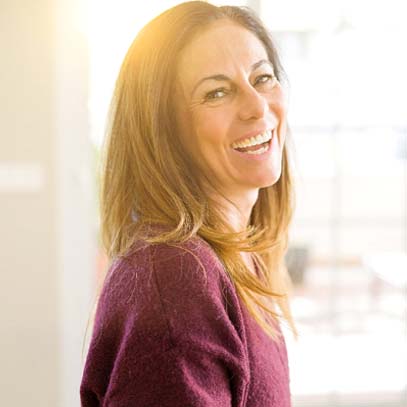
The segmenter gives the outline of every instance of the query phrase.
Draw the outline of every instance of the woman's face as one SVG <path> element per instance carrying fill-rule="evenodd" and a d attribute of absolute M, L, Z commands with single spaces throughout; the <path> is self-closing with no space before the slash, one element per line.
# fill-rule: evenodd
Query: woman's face
<path fill-rule="evenodd" d="M 285 98 L 281 86 L 274 76 L 273 65 L 269 62 L 265 47 L 254 34 L 242 27 L 228 20 L 219 20 L 194 39 L 182 52 L 177 71 L 177 119 L 180 126 L 182 141 L 200 171 L 226 196 L 230 198 L 253 192 L 257 194 L 259 188 L 272 185 L 279 179 L 281 172 L 282 151 L 287 131 Z"/>

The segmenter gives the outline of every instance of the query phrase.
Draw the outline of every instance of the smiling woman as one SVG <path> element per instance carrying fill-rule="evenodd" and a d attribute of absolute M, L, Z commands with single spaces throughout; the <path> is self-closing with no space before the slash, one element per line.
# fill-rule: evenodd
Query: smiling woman
<path fill-rule="evenodd" d="M 177 121 L 180 125 L 180 138 L 199 169 L 199 178 L 205 181 L 206 194 L 210 191 L 219 206 L 221 200 L 232 214 L 238 208 L 237 216 L 229 216 L 229 223 L 237 231 L 246 229 L 252 209 L 258 198 L 259 188 L 272 186 L 281 176 L 281 158 L 286 132 L 286 110 L 283 92 L 274 72 L 273 64 L 269 61 L 265 47 L 255 34 L 233 20 L 221 19 L 211 23 L 210 27 L 189 43 L 183 50 L 180 56 L 178 66 L 178 83 L 180 97 L 176 106 L 178 112 Z M 229 204 L 224 200 L 231 200 L 234 205 Z"/>
<path fill-rule="evenodd" d="M 289 306 L 290 281 L 284 261 L 293 206 L 293 195 L 286 142 L 289 137 L 284 93 L 280 84 L 282 69 L 269 35 L 257 17 L 248 9 L 228 6 L 216 7 L 205 2 L 195 1 L 181 4 L 165 12 L 147 24 L 134 41 L 125 57 L 116 85 L 112 106 L 111 126 L 106 142 L 101 193 L 102 236 L 111 263 L 98 300 L 94 327 L 81 384 L 82 406 L 290 406 L 289 374 L 286 346 L 279 323 L 284 319 L 297 335 Z"/>

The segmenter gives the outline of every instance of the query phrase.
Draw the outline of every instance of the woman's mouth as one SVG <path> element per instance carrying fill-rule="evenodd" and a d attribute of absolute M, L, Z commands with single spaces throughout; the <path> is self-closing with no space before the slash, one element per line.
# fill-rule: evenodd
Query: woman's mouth
<path fill-rule="evenodd" d="M 269 150 L 274 132 L 273 130 L 266 130 L 264 133 L 248 138 L 238 142 L 235 142 L 230 146 L 234 149 L 239 152 L 253 155 L 259 155 L 264 153 Z"/>

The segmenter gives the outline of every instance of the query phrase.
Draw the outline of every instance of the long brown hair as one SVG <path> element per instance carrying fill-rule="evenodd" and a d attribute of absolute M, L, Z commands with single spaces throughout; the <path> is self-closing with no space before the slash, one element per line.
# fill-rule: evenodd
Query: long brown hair
<path fill-rule="evenodd" d="M 202 1 L 190 1 L 171 8 L 154 19 L 141 30 L 127 52 L 117 80 L 111 107 L 111 121 L 105 144 L 101 178 L 101 233 L 103 244 L 110 259 L 125 255 L 136 240 L 142 237 L 152 243 L 163 243 L 177 244 L 197 235 L 209 243 L 218 256 L 235 285 L 238 294 L 252 315 L 269 336 L 277 340 L 280 335 L 270 322 L 281 317 L 273 308 L 273 298 L 297 338 L 297 333 L 289 308 L 291 282 L 283 260 L 288 244 L 288 230 L 294 208 L 292 179 L 289 166 L 287 147 L 283 149 L 281 177 L 274 185 L 260 190 L 258 199 L 253 209 L 247 230 L 238 233 L 233 231 L 219 209 L 211 203 L 196 178 L 196 173 L 182 145 L 175 120 L 174 102 L 177 62 L 181 51 L 192 38 L 216 20 L 229 19 L 254 33 L 264 45 L 278 80 L 282 78 L 283 70 L 269 33 L 252 11 L 246 8 L 227 6 L 217 7 Z M 254 276 L 246 267 L 240 255 L 241 251 L 252 252 L 259 272 L 259 277 Z M 162 233 L 147 237 L 143 233 L 150 224 L 159 224 L 167 227 Z"/>

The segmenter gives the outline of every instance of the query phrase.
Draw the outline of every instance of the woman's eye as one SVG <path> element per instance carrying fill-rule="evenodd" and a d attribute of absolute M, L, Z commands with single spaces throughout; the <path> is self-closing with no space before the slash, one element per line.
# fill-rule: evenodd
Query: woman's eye
<path fill-rule="evenodd" d="M 264 74 L 259 76 L 257 76 L 255 81 L 255 85 L 260 84 L 264 84 L 270 82 L 274 82 L 275 76 L 271 74 Z"/>
<path fill-rule="evenodd" d="M 227 94 L 227 90 L 224 88 L 219 88 L 207 93 L 205 96 L 205 100 L 214 100 L 219 99 L 223 97 Z"/>

